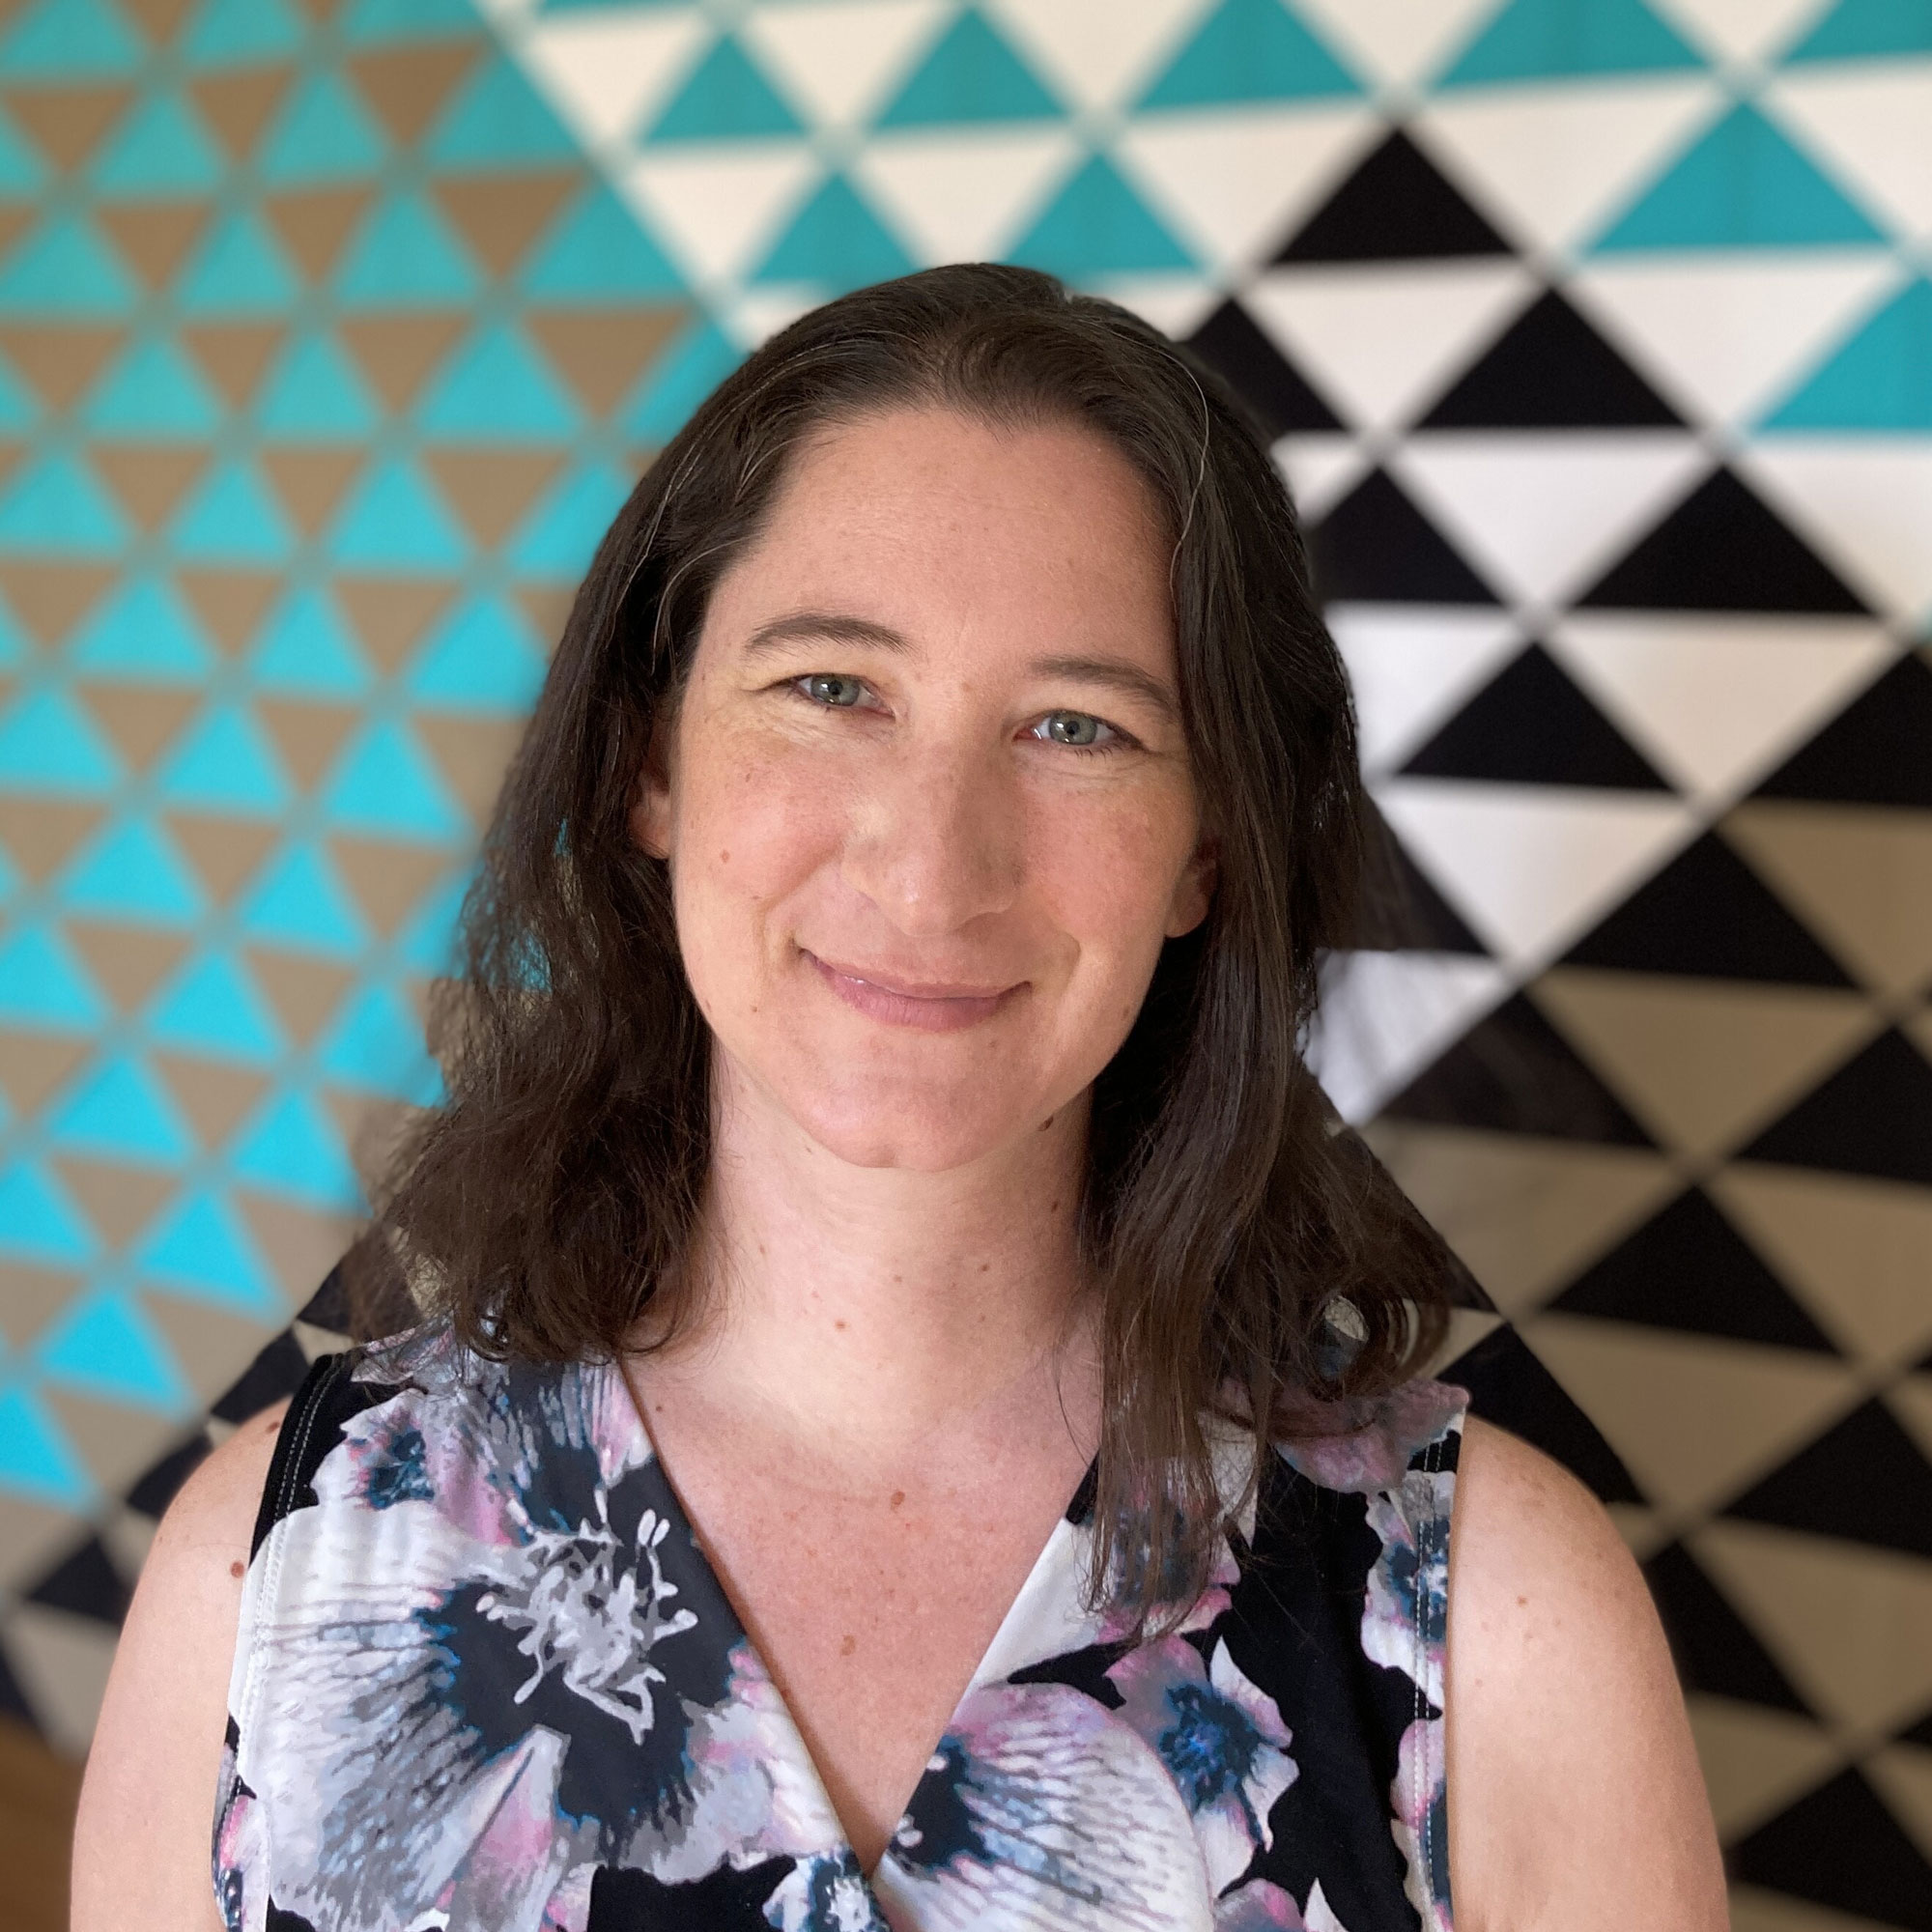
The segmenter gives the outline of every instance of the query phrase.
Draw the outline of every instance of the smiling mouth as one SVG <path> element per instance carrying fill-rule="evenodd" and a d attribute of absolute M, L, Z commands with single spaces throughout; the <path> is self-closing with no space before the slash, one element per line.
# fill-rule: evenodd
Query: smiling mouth
<path fill-rule="evenodd" d="M 804 948 L 799 949 L 817 974 L 848 1006 L 885 1023 L 923 1031 L 939 1032 L 960 1030 L 990 1017 L 1026 987 L 1026 980 L 1003 987 L 967 986 L 953 982 L 933 982 L 910 985 L 834 965 Z"/>

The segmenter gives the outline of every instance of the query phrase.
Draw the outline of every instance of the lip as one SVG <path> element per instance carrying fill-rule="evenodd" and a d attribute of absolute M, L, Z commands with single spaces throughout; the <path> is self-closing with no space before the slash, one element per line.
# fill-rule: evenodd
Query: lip
<path fill-rule="evenodd" d="M 1025 980 L 1002 987 L 937 981 L 912 983 L 829 962 L 803 947 L 799 949 L 817 974 L 849 1007 L 886 1023 L 922 1031 L 942 1032 L 961 1030 L 990 1018 L 1026 986 Z"/>

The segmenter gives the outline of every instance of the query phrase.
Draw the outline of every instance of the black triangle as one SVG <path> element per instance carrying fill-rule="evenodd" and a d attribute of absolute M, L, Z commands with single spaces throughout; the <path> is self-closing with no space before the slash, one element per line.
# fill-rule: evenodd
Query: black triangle
<path fill-rule="evenodd" d="M 1901 658 L 1759 787 L 1760 796 L 1816 800 L 1932 810 L 1932 668 L 1915 652 Z"/>
<path fill-rule="evenodd" d="M 1682 1545 L 1674 1544 L 1658 1552 L 1644 1566 L 1644 1574 L 1667 1634 L 1682 1683 L 1687 1690 L 1810 1716 L 1778 1665 Z"/>
<path fill-rule="evenodd" d="M 1815 553 L 1727 469 L 1718 469 L 1684 498 L 1579 602 L 1583 608 L 1710 610 L 1862 614 L 1865 607 Z"/>
<path fill-rule="evenodd" d="M 1471 367 L 1463 373 L 1419 423 L 1421 429 L 1590 428 L 1679 427 L 1683 419 L 1561 295 L 1551 289 L 1530 305 Z"/>
<path fill-rule="evenodd" d="M 204 1431 L 200 1432 L 149 1466 L 126 1494 L 127 1507 L 157 1520 L 188 1476 L 211 1452 L 212 1446 Z"/>
<path fill-rule="evenodd" d="M 1703 1193 L 1695 1188 L 1682 1195 L 1589 1268 L 1548 1305 L 1556 1311 L 1763 1344 L 1835 1353 L 1833 1344 Z"/>
<path fill-rule="evenodd" d="M 1289 433 L 1337 431 L 1346 427 L 1333 410 L 1236 301 L 1229 298 L 1206 321 L 1185 344 L 1233 386 L 1254 414 L 1268 443 Z"/>
<path fill-rule="evenodd" d="M 39 1721 L 10 1667 L 4 1649 L 0 1649 L 0 1719 L 10 1720 L 31 1731 L 39 1731 Z"/>
<path fill-rule="evenodd" d="M 1488 952 L 1403 845 L 1367 795 L 1363 798 L 1369 878 L 1351 944 L 1365 950 L 1441 952 L 1488 956 Z"/>
<path fill-rule="evenodd" d="M 1736 1157 L 1859 1174 L 1932 1186 L 1932 1068 L 1900 1032 L 1889 1029 L 1839 1069 Z"/>
<path fill-rule="evenodd" d="M 27 1593 L 28 1602 L 118 1627 L 126 1614 L 129 1599 L 128 1587 L 98 1537 L 89 1537 Z"/>
<path fill-rule="evenodd" d="M 1403 130 L 1397 129 L 1363 160 L 1278 253 L 1277 265 L 1513 254 L 1510 245 L 1428 159 Z"/>
<path fill-rule="evenodd" d="M 1494 605 L 1498 600 L 1457 551 L 1433 526 L 1384 470 L 1372 471 L 1307 532 L 1311 564 L 1318 595 L 1324 601 L 1377 601 Z"/>
<path fill-rule="evenodd" d="M 1909 1727 L 1897 1733 L 1897 1742 L 1917 1745 L 1932 1750 L 1932 1711 L 1928 1711 L 1925 1716 Z"/>
<path fill-rule="evenodd" d="M 1932 1932 L 1932 1867 L 1857 1769 L 1847 1768 L 1729 1849 L 1732 1879 L 1793 1894 L 1844 1913 L 1913 1932 Z"/>
<path fill-rule="evenodd" d="M 1725 1515 L 1823 1536 L 1834 1536 L 1932 1559 L 1932 1465 L 1882 1401 L 1873 1398 L 1726 1508 Z"/>
<path fill-rule="evenodd" d="M 1659 775 L 1539 645 L 1532 644 L 1515 658 L 1409 758 L 1403 769 L 1406 775 L 1547 784 L 1576 784 L 1625 789 L 1667 790 Z"/>
<path fill-rule="evenodd" d="M 1564 963 L 1633 971 L 1841 987 L 1854 984 L 1804 926 L 1789 913 L 1726 843 L 1707 833 L 1629 898 L 1567 954 Z"/>
<path fill-rule="evenodd" d="M 1400 1119 L 1626 1146 L 1649 1147 L 1653 1144 L 1611 1093 L 1529 1001 L 1519 993 L 1485 1016 L 1383 1109 L 1386 1115 Z"/>
<path fill-rule="evenodd" d="M 220 1420 L 239 1424 L 278 1401 L 293 1395 L 300 1386 L 308 1372 L 308 1360 L 292 1332 L 285 1329 L 270 1340 L 258 1353 L 248 1367 L 213 1406 L 212 1413 Z"/>

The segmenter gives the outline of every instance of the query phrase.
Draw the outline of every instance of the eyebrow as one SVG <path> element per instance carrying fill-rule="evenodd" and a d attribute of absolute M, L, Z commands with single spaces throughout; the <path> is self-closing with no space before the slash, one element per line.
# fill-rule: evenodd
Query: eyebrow
<path fill-rule="evenodd" d="M 808 611 L 782 615 L 757 627 L 748 639 L 747 650 L 754 654 L 800 640 L 820 640 L 865 645 L 901 653 L 913 649 L 909 639 L 895 629 L 854 614 Z M 1036 675 L 1069 678 L 1106 687 L 1150 703 L 1170 718 L 1179 715 L 1177 696 L 1170 685 L 1124 659 L 1058 653 L 1034 660 L 1027 668 Z"/>

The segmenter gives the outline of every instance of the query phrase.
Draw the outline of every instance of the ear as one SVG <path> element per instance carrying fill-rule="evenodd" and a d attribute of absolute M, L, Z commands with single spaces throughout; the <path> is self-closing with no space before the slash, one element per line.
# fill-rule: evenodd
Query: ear
<path fill-rule="evenodd" d="M 632 835 L 639 847 L 654 858 L 668 861 L 672 857 L 673 840 L 672 781 L 669 753 L 670 733 L 661 705 L 654 714 L 646 753 L 637 782 L 630 821 Z"/>
<path fill-rule="evenodd" d="M 1218 879 L 1218 857 L 1215 841 L 1204 836 L 1189 859 L 1176 887 L 1165 930 L 1166 938 L 1179 937 L 1195 929 L 1207 916 Z"/>

